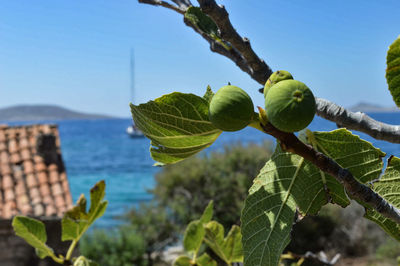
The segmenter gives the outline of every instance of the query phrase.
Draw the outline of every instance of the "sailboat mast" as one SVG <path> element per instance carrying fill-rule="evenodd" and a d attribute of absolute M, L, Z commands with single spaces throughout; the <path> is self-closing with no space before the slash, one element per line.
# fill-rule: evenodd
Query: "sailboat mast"
<path fill-rule="evenodd" d="M 130 86 L 131 100 L 133 104 L 135 104 L 135 100 L 134 83 L 134 52 L 133 48 L 131 48 L 130 55 Z"/>

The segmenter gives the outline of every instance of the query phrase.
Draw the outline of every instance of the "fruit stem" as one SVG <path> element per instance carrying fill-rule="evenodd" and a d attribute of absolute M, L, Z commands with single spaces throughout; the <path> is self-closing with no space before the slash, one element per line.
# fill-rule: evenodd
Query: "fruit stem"
<path fill-rule="evenodd" d="M 253 119 L 248 126 L 249 126 L 261 131 L 262 132 L 264 132 L 264 130 L 261 125 L 260 116 L 258 113 L 254 113 Z"/>

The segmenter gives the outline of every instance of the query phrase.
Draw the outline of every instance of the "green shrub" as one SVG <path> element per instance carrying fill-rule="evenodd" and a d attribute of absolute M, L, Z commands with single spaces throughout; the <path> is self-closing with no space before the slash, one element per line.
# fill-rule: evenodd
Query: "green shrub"
<path fill-rule="evenodd" d="M 225 228 L 229 228 L 234 224 L 239 224 L 240 220 L 240 215 L 247 192 L 252 183 L 253 179 L 258 173 L 272 154 L 272 147 L 270 142 L 266 142 L 261 145 L 251 144 L 245 146 L 239 143 L 230 146 L 226 146 L 223 151 L 214 151 L 207 155 L 192 157 L 173 165 L 166 165 L 156 176 L 156 186 L 153 191 L 155 198 L 159 203 L 172 211 L 180 225 L 186 225 L 192 220 L 197 219 L 202 213 L 208 202 L 212 199 L 216 203 L 214 213 L 217 219 Z"/>
<path fill-rule="evenodd" d="M 140 236 L 144 243 L 146 256 L 149 265 L 153 264 L 154 260 L 157 261 L 158 259 L 156 255 L 160 255 L 165 248 L 176 241 L 178 237 L 178 229 L 167 212 L 165 208 L 160 207 L 157 203 L 153 202 L 142 204 L 138 207 L 131 210 L 123 217 L 129 224 L 128 226 Z"/>
<path fill-rule="evenodd" d="M 99 263 L 99 265 L 106 266 L 123 266 L 142 265 L 146 265 L 146 262 L 143 256 L 145 252 L 145 243 L 141 236 L 135 233 L 135 231 L 128 227 L 120 227 L 116 230 L 104 230 L 96 229 L 82 239 L 80 246 L 81 254 Z"/>
<path fill-rule="evenodd" d="M 388 238 L 385 243 L 384 243 L 380 246 L 378 248 L 376 252 L 376 257 L 379 259 L 398 259 L 396 258 L 400 257 L 400 243 L 397 241 L 391 238 Z"/>

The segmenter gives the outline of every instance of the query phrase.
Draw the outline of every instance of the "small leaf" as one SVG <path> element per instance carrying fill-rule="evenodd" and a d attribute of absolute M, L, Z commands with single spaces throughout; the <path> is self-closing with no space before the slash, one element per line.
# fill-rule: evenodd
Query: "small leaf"
<path fill-rule="evenodd" d="M 151 141 L 152 146 L 150 150 L 152 158 L 162 164 L 170 164 L 175 163 L 197 153 L 207 147 L 211 145 L 222 132 L 222 131 L 213 126 L 208 117 L 208 103 L 204 98 L 191 94 L 187 94 L 175 92 L 156 99 L 147 103 L 136 106 L 132 104 L 130 106 L 134 122 L 139 128 Z"/>
<path fill-rule="evenodd" d="M 90 190 L 90 195 L 91 205 L 89 211 L 89 215 L 92 214 L 92 216 L 95 212 L 97 216 L 97 214 L 98 210 L 102 208 L 99 208 L 100 203 L 104 197 L 105 195 L 105 184 L 104 180 L 100 181 Z"/>
<path fill-rule="evenodd" d="M 400 107 L 400 37 L 398 37 L 390 46 L 387 55 L 387 62 L 386 77 L 389 89 L 393 98 L 393 99 L 398 107 Z"/>
<path fill-rule="evenodd" d="M 208 85 L 207 88 L 206 92 L 203 97 L 208 103 L 210 103 L 212 98 L 214 95 L 213 91 L 211 89 L 210 85 Z"/>
<path fill-rule="evenodd" d="M 211 258 L 206 252 L 196 259 L 196 265 L 201 266 L 216 266 L 218 265 L 216 261 Z"/>
<path fill-rule="evenodd" d="M 185 256 L 180 256 L 174 261 L 173 265 L 176 266 L 188 266 L 192 265 L 191 260 L 189 257 Z"/>
<path fill-rule="evenodd" d="M 82 194 L 73 208 L 69 210 L 65 213 L 61 223 L 62 229 L 62 241 L 73 240 L 77 241 L 81 238 L 84 233 L 93 223 L 97 219 L 103 215 L 109 202 L 103 201 L 105 194 L 105 181 L 100 181 L 90 190 L 91 204 L 90 208 L 88 213 L 86 210 L 86 198 Z"/>
<path fill-rule="evenodd" d="M 218 28 L 216 24 L 209 16 L 202 12 L 201 8 L 193 6 L 190 6 L 187 10 L 184 16 L 187 19 L 197 28 L 208 35 L 214 35 L 219 37 Z"/>
<path fill-rule="evenodd" d="M 243 262 L 243 252 L 242 241 L 242 237 L 239 226 L 233 225 L 231 229 L 228 233 L 228 234 L 224 240 L 224 248 L 226 256 L 228 257 L 230 262 Z"/>
<path fill-rule="evenodd" d="M 400 158 L 396 157 L 391 157 L 388 162 L 388 164 L 384 174 L 382 176 L 378 181 L 373 183 L 373 188 L 375 192 L 376 192 L 395 207 L 400 209 Z M 373 221 L 383 228 L 383 230 L 394 238 L 400 241 L 400 225 L 393 221 L 383 216 L 372 208 L 366 208 L 365 217 Z"/>
<path fill-rule="evenodd" d="M 19 236 L 36 249 L 37 255 L 42 259 L 48 256 L 55 256 L 52 249 L 46 245 L 47 237 L 45 226 L 42 222 L 28 217 L 20 216 L 15 216 L 12 221 L 12 225 L 17 236 Z"/>
<path fill-rule="evenodd" d="M 234 262 L 243 262 L 243 258 L 242 239 L 239 226 L 234 225 L 224 239 L 224 229 L 222 225 L 215 221 L 212 221 L 206 224 L 205 230 L 206 234 L 205 241 L 207 244 L 213 251 L 218 256 L 229 265 Z"/>
<path fill-rule="evenodd" d="M 79 256 L 74 262 L 73 266 L 98 266 L 100 265 L 95 262 L 91 260 L 86 258 L 83 256 Z"/>
<path fill-rule="evenodd" d="M 210 221 L 211 221 L 213 214 L 213 201 L 211 200 L 204 211 L 200 219 L 201 223 L 203 223 L 204 224 L 209 222 Z"/>
<path fill-rule="evenodd" d="M 192 253 L 197 254 L 198 251 L 202 243 L 205 233 L 203 226 L 203 224 L 200 220 L 197 220 L 190 222 L 185 231 L 184 235 L 183 244 L 185 251 Z"/>
<path fill-rule="evenodd" d="M 223 260 L 228 263 L 229 263 L 228 259 L 225 256 L 223 248 L 224 236 L 224 227 L 219 223 L 215 221 L 210 221 L 212 222 L 207 223 L 205 227 L 206 236 L 205 240 L 207 244 L 214 252 L 217 255 Z"/>

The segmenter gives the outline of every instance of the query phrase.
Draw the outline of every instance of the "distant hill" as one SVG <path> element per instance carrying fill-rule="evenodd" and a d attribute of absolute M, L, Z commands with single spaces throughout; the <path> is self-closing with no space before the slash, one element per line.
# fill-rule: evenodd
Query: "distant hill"
<path fill-rule="evenodd" d="M 384 107 L 379 105 L 363 102 L 361 102 L 349 108 L 350 111 L 356 112 L 358 111 L 368 113 L 374 113 L 393 112 L 399 112 L 400 110 L 399 108 L 395 107 Z"/>
<path fill-rule="evenodd" d="M 18 105 L 4 108 L 0 108 L 0 120 L 7 121 L 13 121 L 46 120 L 58 120 L 81 119 L 97 119 L 114 118 L 106 115 L 94 114 L 88 114 L 70 110 L 59 106 L 51 105 Z"/>

